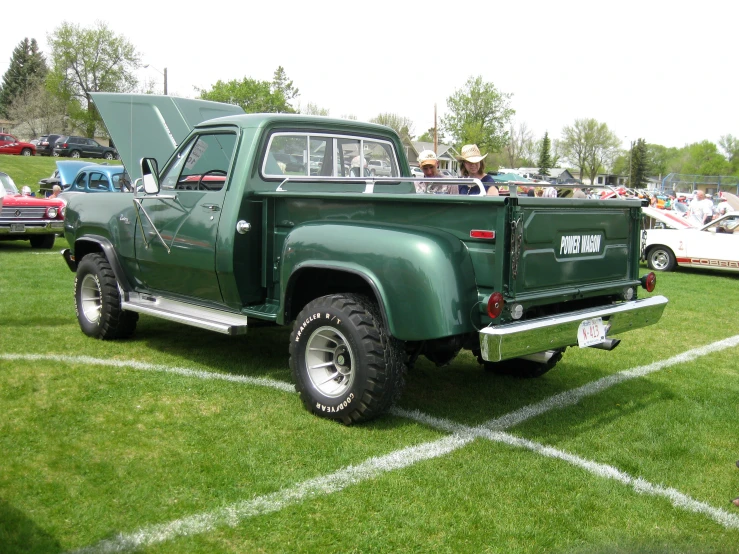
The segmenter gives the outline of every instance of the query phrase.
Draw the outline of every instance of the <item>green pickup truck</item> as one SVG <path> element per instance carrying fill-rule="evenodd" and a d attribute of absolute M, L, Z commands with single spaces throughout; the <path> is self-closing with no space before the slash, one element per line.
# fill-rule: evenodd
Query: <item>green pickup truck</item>
<path fill-rule="evenodd" d="M 612 350 L 620 341 L 612 336 L 658 322 L 668 300 L 660 295 L 637 299 L 639 289 L 654 290 L 654 273 L 639 278 L 641 208 L 637 201 L 554 199 L 519 197 L 416 194 L 402 142 L 388 127 L 354 121 L 286 114 L 243 114 L 237 106 L 173 97 L 98 93 L 91 95 L 137 188 L 131 193 L 74 196 L 66 209 L 65 233 L 71 249 L 62 252 L 75 277 L 76 314 L 84 334 L 105 340 L 132 336 L 140 313 L 231 335 L 245 334 L 251 318 L 292 327 L 289 347 L 291 372 L 305 407 L 316 415 L 349 424 L 367 420 L 384 413 L 401 394 L 406 370 L 422 355 L 439 365 L 449 364 L 463 348 L 472 351 L 487 370 L 538 377 L 558 363 L 568 345 Z M 390 168 L 390 177 L 372 176 L 370 159 Z"/>

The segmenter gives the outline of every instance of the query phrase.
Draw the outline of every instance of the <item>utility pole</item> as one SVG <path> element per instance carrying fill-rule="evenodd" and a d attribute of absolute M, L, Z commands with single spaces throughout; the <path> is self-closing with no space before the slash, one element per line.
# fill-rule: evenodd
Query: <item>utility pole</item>
<path fill-rule="evenodd" d="M 168 95 L 167 80 L 167 69 L 168 68 L 164 67 L 163 74 L 163 85 L 164 95 Z"/>
<path fill-rule="evenodd" d="M 629 182 L 628 180 L 629 187 L 633 188 L 632 177 L 632 164 L 633 148 L 634 142 L 630 140 L 630 147 L 629 168 Z"/>
<path fill-rule="evenodd" d="M 434 153 L 437 154 L 438 148 L 438 143 L 437 122 L 437 106 L 435 102 L 434 109 Z"/>

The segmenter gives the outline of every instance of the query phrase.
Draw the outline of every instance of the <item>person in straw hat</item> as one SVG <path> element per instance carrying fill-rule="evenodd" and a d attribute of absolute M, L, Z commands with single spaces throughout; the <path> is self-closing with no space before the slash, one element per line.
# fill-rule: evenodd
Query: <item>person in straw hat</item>
<path fill-rule="evenodd" d="M 445 178 L 438 171 L 438 160 L 436 154 L 431 150 L 425 150 L 419 153 L 418 158 L 419 165 L 423 173 L 425 178 Z M 416 193 L 440 194 L 458 194 L 458 186 L 444 183 L 439 184 L 430 182 L 414 182 Z"/>
<path fill-rule="evenodd" d="M 494 185 L 494 180 L 489 174 L 485 173 L 485 168 L 484 159 L 488 154 L 481 155 L 478 145 L 473 144 L 468 145 L 464 145 L 461 150 L 461 155 L 457 156 L 457 160 L 461 161 L 461 171 L 462 177 L 476 178 L 480 180 L 485 188 L 487 195 L 495 196 L 499 195 L 498 187 Z M 476 185 L 459 185 L 459 194 L 466 194 L 470 195 L 479 194 L 479 187 Z"/>

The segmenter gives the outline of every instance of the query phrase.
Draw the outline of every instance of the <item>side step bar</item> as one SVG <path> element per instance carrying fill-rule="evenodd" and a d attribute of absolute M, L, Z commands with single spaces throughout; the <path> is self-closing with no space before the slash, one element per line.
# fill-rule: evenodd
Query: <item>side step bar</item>
<path fill-rule="evenodd" d="M 121 302 L 122 309 L 154 316 L 159 318 L 229 335 L 242 335 L 247 333 L 247 317 L 236 313 L 207 308 L 170 299 L 166 299 L 148 294 L 128 293 L 127 298 Z"/>

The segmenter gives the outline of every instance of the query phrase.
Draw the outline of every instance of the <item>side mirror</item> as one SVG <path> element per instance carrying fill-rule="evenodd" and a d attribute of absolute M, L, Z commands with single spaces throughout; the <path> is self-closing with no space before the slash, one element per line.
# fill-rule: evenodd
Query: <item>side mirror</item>
<path fill-rule="evenodd" d="M 141 163 L 141 167 L 144 191 L 147 194 L 157 194 L 160 189 L 158 178 L 158 165 L 155 158 L 142 158 Z"/>

